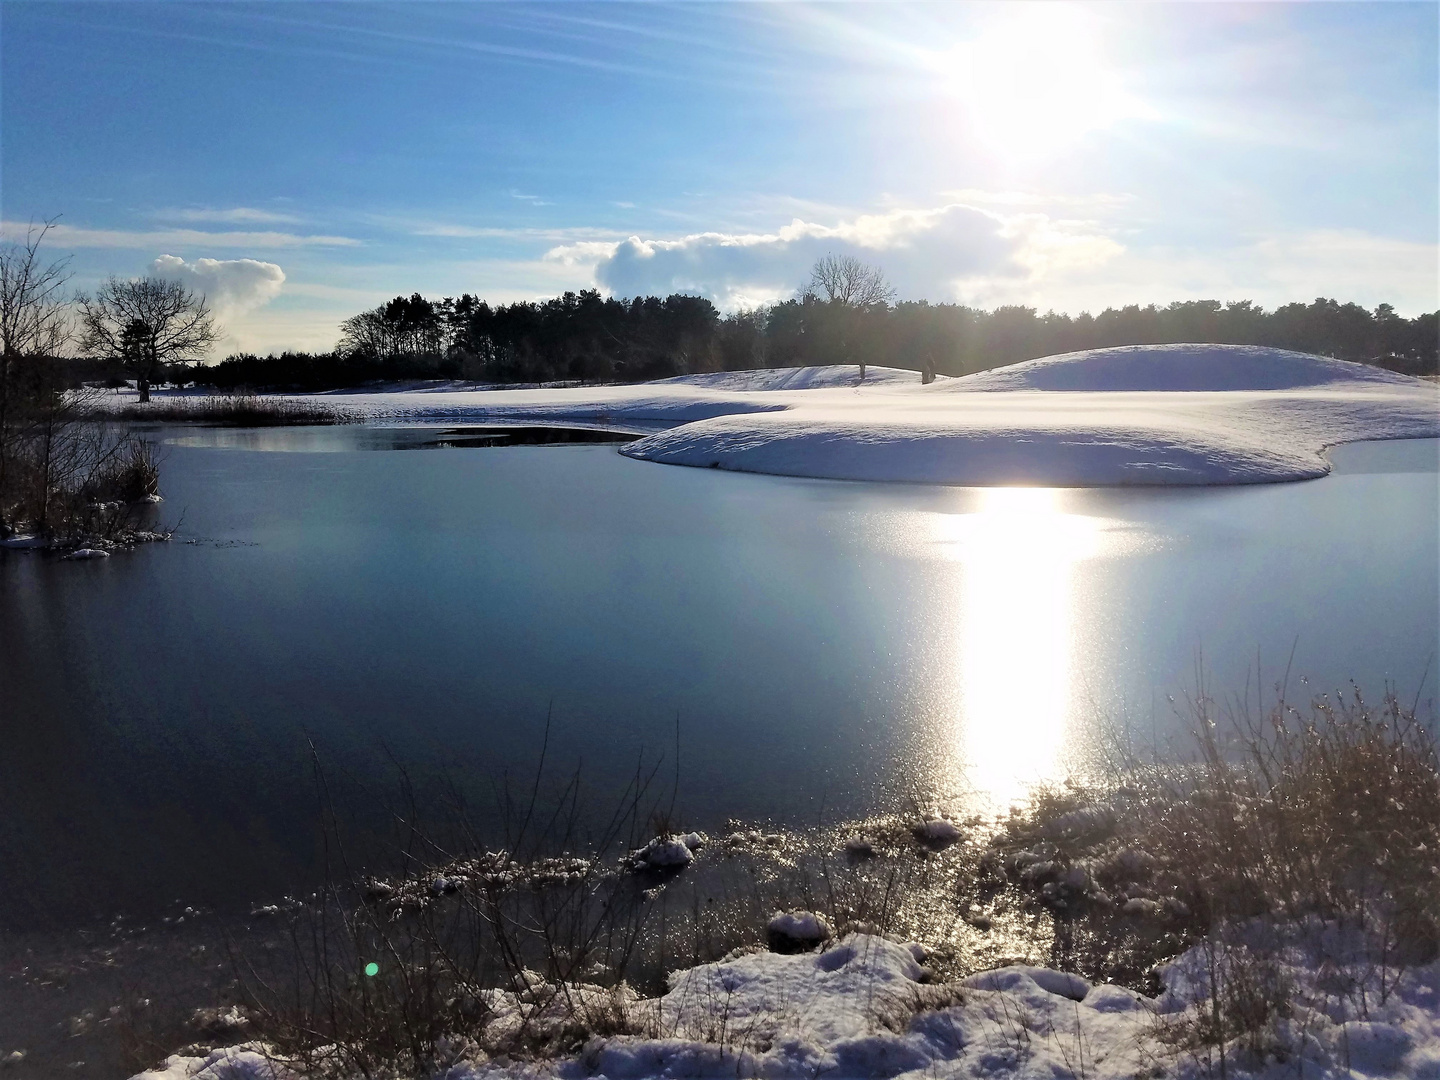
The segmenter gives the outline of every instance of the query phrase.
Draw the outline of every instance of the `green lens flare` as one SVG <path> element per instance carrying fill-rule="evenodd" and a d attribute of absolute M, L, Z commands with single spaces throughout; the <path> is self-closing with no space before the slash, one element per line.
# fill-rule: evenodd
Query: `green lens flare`
<path fill-rule="evenodd" d="M 378 964 L 374 962 L 370 962 L 365 965 L 364 971 L 366 976 L 373 977 L 378 974 L 379 968 Z"/>

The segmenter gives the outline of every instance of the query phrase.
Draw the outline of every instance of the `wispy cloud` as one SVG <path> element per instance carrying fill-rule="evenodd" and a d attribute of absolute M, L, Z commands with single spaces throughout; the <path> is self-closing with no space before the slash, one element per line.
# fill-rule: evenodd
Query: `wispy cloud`
<path fill-rule="evenodd" d="M 133 230 L 92 229 L 56 223 L 52 228 L 47 239 L 57 247 L 77 249 L 85 248 L 138 249 L 174 248 L 209 249 L 221 248 L 270 249 L 306 247 L 355 247 L 361 242 L 349 237 L 325 235 L 307 235 L 275 231 L 232 231 L 216 232 L 179 228 L 140 231 Z M 0 235 L 11 237 L 24 234 L 27 225 L 19 222 L 0 222 Z"/>
<path fill-rule="evenodd" d="M 149 216 L 157 220 L 193 223 L 246 224 L 298 224 L 303 220 L 295 215 L 248 207 L 223 208 L 170 208 L 153 211 Z"/>
<path fill-rule="evenodd" d="M 617 240 L 623 235 L 616 230 L 596 227 L 510 227 L 476 226 L 459 223 L 434 223 L 412 224 L 405 226 L 413 236 L 465 239 L 523 240 L 556 243 L 589 240 Z"/>

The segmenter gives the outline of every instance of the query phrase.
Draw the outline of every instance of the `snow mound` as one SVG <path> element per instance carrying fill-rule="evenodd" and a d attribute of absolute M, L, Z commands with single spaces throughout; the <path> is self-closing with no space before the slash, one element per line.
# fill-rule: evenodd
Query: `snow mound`
<path fill-rule="evenodd" d="M 654 381 L 648 385 L 663 386 L 690 386 L 716 390 L 739 391 L 764 391 L 801 390 L 893 384 L 920 384 L 921 375 L 916 371 L 883 367 L 867 367 L 862 381 L 858 365 L 830 365 L 718 372 L 679 376 Z"/>
<path fill-rule="evenodd" d="M 767 933 L 771 938 L 773 943 L 778 939 L 783 943 L 815 944 L 829 939 L 833 932 L 828 922 L 820 915 L 807 911 L 796 911 L 787 913 L 778 913 L 767 922 Z"/>
<path fill-rule="evenodd" d="M 632 458 L 668 464 L 812 478 L 982 486 L 1218 485 L 1288 481 L 1321 477 L 1330 470 L 1323 451 L 1334 444 L 1365 440 L 1440 437 L 1440 395 L 1433 384 L 1363 365 L 1263 347 L 1208 345 L 1130 346 L 1067 354 L 925 385 L 914 372 L 870 368 L 862 385 L 854 367 L 783 369 L 690 376 L 631 386 L 389 393 L 326 397 L 374 420 L 457 423 L 498 421 L 601 427 L 646 436 L 618 451 Z"/>
<path fill-rule="evenodd" d="M 1026 965 L 1015 965 L 981 973 L 967 979 L 961 984 L 969 988 L 997 992 L 1016 992 L 1029 993 L 1033 987 L 1046 993 L 1078 1002 L 1084 1002 L 1091 994 L 1090 984 L 1078 975 Z"/>
<path fill-rule="evenodd" d="M 64 559 L 69 560 L 79 560 L 102 559 L 110 557 L 110 552 L 102 549 L 84 547 L 76 550 L 65 556 Z"/>
<path fill-rule="evenodd" d="M 642 847 L 630 853 L 624 861 L 630 868 L 638 870 L 674 870 L 687 866 L 694 858 L 693 851 L 703 845 L 703 837 L 696 832 L 679 837 L 669 836 L 657 836 Z"/>
<path fill-rule="evenodd" d="M 970 375 L 947 383 L 944 390 L 1144 391 L 1179 392 L 1284 390 L 1348 382 L 1406 385 L 1413 379 L 1368 365 L 1261 346 L 1206 344 L 1172 344 L 1127 346 L 1068 353 L 1036 359 Z"/>

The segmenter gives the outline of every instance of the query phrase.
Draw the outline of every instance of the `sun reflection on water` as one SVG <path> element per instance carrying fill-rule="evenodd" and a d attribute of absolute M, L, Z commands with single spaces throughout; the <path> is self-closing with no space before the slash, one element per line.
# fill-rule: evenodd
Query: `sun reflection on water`
<path fill-rule="evenodd" d="M 1061 493 L 1053 489 L 999 488 L 983 491 L 978 512 L 941 517 L 943 539 L 961 566 L 958 654 L 959 697 L 955 733 L 957 762 L 966 786 L 993 808 L 1003 809 L 1036 781 L 1055 777 L 1065 737 L 1072 696 L 1072 654 L 1076 633 L 1073 614 L 1073 580 L 1076 563 L 1099 553 L 1102 521 L 1062 510 Z"/>

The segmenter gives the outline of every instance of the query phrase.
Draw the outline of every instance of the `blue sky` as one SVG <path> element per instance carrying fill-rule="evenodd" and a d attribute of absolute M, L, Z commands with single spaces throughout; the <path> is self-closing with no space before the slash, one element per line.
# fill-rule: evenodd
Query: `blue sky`
<path fill-rule="evenodd" d="M 20 3 L 0 3 L 0 207 L 8 236 L 32 221 L 61 214 L 49 250 L 70 257 L 77 289 L 110 274 L 170 273 L 207 292 L 229 332 L 225 348 L 329 347 L 341 319 L 398 293 L 477 294 L 498 302 L 593 286 L 618 295 L 697 291 L 732 309 L 791 294 L 820 253 L 851 252 L 883 268 L 903 297 L 1074 311 L 1185 298 L 1254 299 L 1268 306 L 1323 295 L 1415 313 L 1437 308 L 1438 10 L 1435 4 L 1090 5 L 636 4 Z"/>

